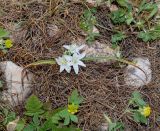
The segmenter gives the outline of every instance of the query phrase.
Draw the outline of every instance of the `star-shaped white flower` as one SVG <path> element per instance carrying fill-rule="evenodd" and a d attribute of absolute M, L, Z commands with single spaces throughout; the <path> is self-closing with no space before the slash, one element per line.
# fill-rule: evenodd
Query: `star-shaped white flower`
<path fill-rule="evenodd" d="M 71 64 L 72 65 L 74 70 L 77 75 L 79 71 L 79 66 L 87 67 L 86 66 L 81 60 L 82 59 L 85 57 L 85 53 L 80 54 L 74 53 L 72 57 Z"/>
<path fill-rule="evenodd" d="M 85 45 L 78 46 L 75 44 L 71 44 L 73 45 L 64 45 L 63 47 L 66 49 L 68 49 L 68 51 L 74 54 L 75 53 L 79 54 L 79 51 L 85 47 Z"/>
<path fill-rule="evenodd" d="M 61 71 L 66 70 L 69 74 L 71 70 L 71 62 L 70 64 L 71 60 L 71 56 L 64 55 L 64 56 L 56 58 L 56 61 L 59 66 L 60 64 L 60 72 L 63 72 Z"/>

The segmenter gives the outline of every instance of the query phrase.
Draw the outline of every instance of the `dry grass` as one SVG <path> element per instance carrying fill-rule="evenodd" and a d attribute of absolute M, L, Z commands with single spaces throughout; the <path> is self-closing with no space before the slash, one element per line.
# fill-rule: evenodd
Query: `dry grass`
<path fill-rule="evenodd" d="M 121 119 L 126 125 L 130 126 L 132 130 L 144 131 L 153 131 L 157 129 L 158 125 L 156 118 L 159 114 L 160 100 L 160 45 L 158 41 L 151 43 L 144 43 L 137 40 L 134 36 L 131 36 L 120 44 L 125 58 L 131 59 L 132 57 L 145 56 L 149 58 L 152 64 L 153 74 L 153 79 L 150 84 L 142 88 L 138 89 L 143 95 L 152 108 L 152 114 L 149 120 L 149 125 L 145 126 L 139 125 L 129 118 L 128 118 L 127 114 L 122 115 L 125 108 L 132 93 L 135 89 L 124 84 L 124 78 L 123 74 L 125 65 L 122 67 L 117 63 L 110 65 L 91 63 L 87 63 L 87 68 L 81 70 L 78 76 L 72 72 L 71 74 L 59 73 L 59 66 L 44 66 L 34 67 L 30 69 L 35 75 L 33 89 L 34 87 L 34 93 L 43 101 L 50 101 L 54 108 L 66 105 L 68 96 L 74 88 L 77 88 L 80 93 L 85 99 L 78 114 L 80 120 L 78 126 L 82 128 L 85 131 L 96 131 L 98 126 L 105 121 L 103 117 L 103 113 L 106 113 L 114 119 Z M 17 3 L 18 0 L 0 0 L 0 11 L 4 12 L 0 19 L 0 24 L 14 33 L 14 47 L 5 55 L 1 55 L 1 60 L 11 60 L 19 65 L 24 66 L 37 60 L 50 58 L 59 56 L 62 52 L 62 45 L 69 43 L 73 39 L 81 36 L 81 31 L 78 26 L 80 16 L 85 8 L 83 4 L 79 3 L 77 4 L 69 2 L 66 3 L 61 0 L 56 1 L 40 0 L 39 1 L 33 0 L 28 1 L 21 0 Z M 113 26 L 110 21 L 106 16 L 108 9 L 104 6 L 98 8 L 98 11 L 97 15 L 99 23 L 106 27 L 111 28 Z M 60 33 L 53 37 L 49 37 L 47 33 L 47 24 L 55 24 L 59 27 Z M 107 43 L 110 43 L 110 37 L 112 33 L 107 30 L 99 28 L 101 35 L 100 39 Z M 15 33 L 13 23 L 17 23 L 21 23 L 21 28 Z"/>

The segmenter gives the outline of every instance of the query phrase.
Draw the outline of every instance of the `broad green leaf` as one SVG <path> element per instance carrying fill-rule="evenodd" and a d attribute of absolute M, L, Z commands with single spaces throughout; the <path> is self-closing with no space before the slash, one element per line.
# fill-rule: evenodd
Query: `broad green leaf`
<path fill-rule="evenodd" d="M 128 12 L 130 13 L 126 14 L 126 21 L 127 25 L 130 25 L 134 19 L 132 13 L 133 12 Z"/>
<path fill-rule="evenodd" d="M 88 9 L 84 11 L 83 15 L 81 17 L 80 24 L 79 22 L 80 28 L 85 31 L 86 31 L 87 34 L 86 41 L 89 43 L 93 42 L 96 38 L 97 37 L 99 36 L 99 33 L 97 33 L 93 32 L 93 28 L 96 26 L 97 22 L 96 17 L 93 15 L 96 13 L 96 9 L 94 8 L 90 9 Z"/>
<path fill-rule="evenodd" d="M 7 116 L 8 116 L 9 112 L 8 109 L 4 108 L 3 111 L 4 115 Z"/>
<path fill-rule="evenodd" d="M 78 123 L 78 119 L 76 115 L 70 114 L 70 117 L 71 121 L 76 122 L 74 123 Z"/>
<path fill-rule="evenodd" d="M 40 127 L 40 131 L 50 131 L 51 129 L 56 127 L 53 123 L 51 118 L 47 120 L 46 120 L 42 126 Z"/>
<path fill-rule="evenodd" d="M 5 118 L 3 122 L 4 126 L 5 125 L 12 121 L 16 119 L 16 113 L 14 112 L 9 112 L 6 108 L 5 113 Z"/>
<path fill-rule="evenodd" d="M 148 17 L 148 19 L 152 18 L 154 15 L 155 17 L 155 15 L 158 11 L 158 7 L 155 3 L 153 6 L 153 9 Z"/>
<path fill-rule="evenodd" d="M 93 28 L 93 26 L 95 26 L 97 22 L 96 17 L 93 15 L 96 13 L 96 9 L 94 8 L 93 8 L 89 10 L 88 9 L 84 11 L 84 12 L 81 18 L 80 24 L 80 28 L 87 32 L 92 30 Z"/>
<path fill-rule="evenodd" d="M 33 95 L 29 97 L 26 103 L 25 107 L 26 111 L 25 114 L 29 116 L 39 115 L 40 114 L 44 113 L 44 110 L 42 109 L 43 103 L 39 100 L 37 96 Z"/>
<path fill-rule="evenodd" d="M 120 130 L 120 131 L 124 131 L 124 124 L 120 122 L 116 122 L 115 131 Z"/>
<path fill-rule="evenodd" d="M 35 131 L 35 127 L 31 124 L 29 124 L 22 130 L 25 131 Z"/>
<path fill-rule="evenodd" d="M 111 12 L 111 20 L 112 20 L 114 24 L 118 24 L 123 23 L 126 21 L 126 11 L 122 9 L 119 9 L 116 11 Z"/>
<path fill-rule="evenodd" d="M 140 117 L 139 112 L 135 112 L 133 116 L 134 120 L 134 121 L 139 122 L 140 122 Z"/>
<path fill-rule="evenodd" d="M 136 112 L 135 112 L 133 117 L 135 121 L 139 123 L 140 121 L 140 123 L 147 124 L 147 118 L 144 116 L 140 114 L 142 113 Z"/>
<path fill-rule="evenodd" d="M 110 123 L 109 126 L 109 131 L 114 131 L 115 126 L 116 128 L 116 123 Z"/>
<path fill-rule="evenodd" d="M 83 99 L 81 96 L 80 97 L 76 88 L 72 93 L 70 97 L 69 98 L 69 103 L 74 103 L 72 104 L 78 105 L 82 103 Z"/>
<path fill-rule="evenodd" d="M 138 14 L 143 10 L 145 3 L 146 5 L 146 0 L 142 0 L 142 2 L 141 2 L 139 7 Z"/>
<path fill-rule="evenodd" d="M 142 39 L 144 42 L 147 42 L 152 40 L 152 37 L 150 33 L 148 32 L 144 32 L 142 31 L 138 33 L 138 38 Z"/>
<path fill-rule="evenodd" d="M 93 42 L 94 40 L 95 42 L 96 37 L 100 36 L 100 34 L 99 33 L 95 33 L 91 32 L 91 34 L 90 32 L 86 38 L 86 41 L 89 43 Z"/>
<path fill-rule="evenodd" d="M 133 98 L 141 98 L 141 94 L 137 91 L 134 91 L 132 94 Z"/>
<path fill-rule="evenodd" d="M 64 125 L 69 125 L 70 121 L 70 115 L 67 109 L 65 109 L 59 112 L 59 116 L 64 119 Z"/>
<path fill-rule="evenodd" d="M 70 121 L 70 117 L 68 116 L 66 116 L 64 120 L 64 125 L 69 125 Z"/>
<path fill-rule="evenodd" d="M 148 19 L 152 18 L 154 16 L 156 16 L 154 15 L 158 12 L 158 8 L 157 4 L 156 4 L 152 2 L 149 3 L 145 0 L 143 0 L 140 5 L 139 8 L 138 14 L 143 11 L 148 11 L 149 12 L 149 16 L 146 18 Z"/>
<path fill-rule="evenodd" d="M 23 129 L 25 126 L 25 120 L 21 120 L 17 123 L 16 130 L 17 131 L 23 131 Z"/>
<path fill-rule="evenodd" d="M 123 7 L 129 8 L 129 5 L 128 0 L 116 0 L 119 5 Z"/>
<path fill-rule="evenodd" d="M 9 32 L 4 29 L 0 28 L 0 38 L 7 37 L 9 36 Z"/>
<path fill-rule="evenodd" d="M 147 124 L 147 118 L 145 116 L 141 115 L 140 119 L 141 123 L 146 124 Z"/>
<path fill-rule="evenodd" d="M 65 107 L 61 107 L 50 111 L 45 112 L 42 116 L 46 119 L 47 119 L 47 120 L 51 118 L 55 115 L 56 115 L 61 111 L 67 108 Z"/>
<path fill-rule="evenodd" d="M 132 93 L 133 98 L 132 98 L 135 103 L 139 106 L 145 106 L 146 104 L 144 100 L 142 98 L 141 94 L 137 91 L 136 91 Z"/>
<path fill-rule="evenodd" d="M 136 99 L 137 104 L 141 106 L 145 106 L 146 104 L 144 100 L 142 99 Z"/>
<path fill-rule="evenodd" d="M 126 36 L 123 32 L 119 32 L 116 34 L 112 35 L 111 42 L 112 40 L 112 44 L 116 44 L 126 38 Z"/>
<path fill-rule="evenodd" d="M 56 114 L 57 115 L 52 116 L 52 123 L 57 124 L 59 123 L 59 120 L 61 120 L 60 116 Z"/>
<path fill-rule="evenodd" d="M 34 115 L 33 118 L 33 123 L 37 126 L 41 125 L 40 124 L 40 121 L 38 117 L 38 115 Z"/>

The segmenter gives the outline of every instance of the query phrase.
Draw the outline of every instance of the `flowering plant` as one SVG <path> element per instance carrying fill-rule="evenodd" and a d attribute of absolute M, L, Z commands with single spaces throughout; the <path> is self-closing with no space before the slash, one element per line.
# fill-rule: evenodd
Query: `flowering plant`
<path fill-rule="evenodd" d="M 66 45 L 62 46 L 66 49 L 68 50 L 66 51 L 65 51 L 62 57 L 60 57 L 56 58 L 56 61 L 59 66 L 60 64 L 60 72 L 64 71 L 65 70 L 69 73 L 70 73 L 72 66 L 74 70 L 77 75 L 79 71 L 79 66 L 81 66 L 86 67 L 86 66 L 82 61 L 82 60 L 85 56 L 85 53 L 80 53 L 80 51 L 83 47 L 84 49 L 84 45 L 78 46 L 74 44 L 72 45 Z"/>
<path fill-rule="evenodd" d="M 134 63 L 124 59 L 121 56 L 121 54 L 118 47 L 117 49 L 117 53 L 112 56 L 100 56 L 94 57 L 90 56 L 86 57 L 86 54 L 83 52 L 80 51 L 86 46 L 84 45 L 79 46 L 75 44 L 71 44 L 73 45 L 65 45 L 63 46 L 66 50 L 61 57 L 55 58 L 56 59 L 41 60 L 34 62 L 26 66 L 25 66 L 24 70 L 25 69 L 32 66 L 45 65 L 47 64 L 52 65 L 58 64 L 60 67 L 60 72 L 63 72 L 65 69 L 70 74 L 72 67 L 77 75 L 78 74 L 80 66 L 85 67 L 87 66 L 82 62 L 85 61 L 95 61 L 103 59 L 108 60 L 112 60 L 127 64 L 131 65 L 145 72 Z"/>
<path fill-rule="evenodd" d="M 8 38 L 9 34 L 9 32 L 2 28 L 0 28 L 0 49 L 1 49 L 3 53 L 7 53 L 7 50 L 11 48 L 13 45 L 11 40 L 9 39 L 5 39 L 3 38 Z"/>
<path fill-rule="evenodd" d="M 148 105 L 146 103 L 142 98 L 141 94 L 138 92 L 136 91 L 132 93 L 132 98 L 130 100 L 129 105 L 132 105 L 132 108 L 130 108 L 127 110 L 131 113 L 132 113 L 134 121 L 145 124 L 147 124 L 147 118 L 150 116 L 151 112 L 151 107 Z"/>

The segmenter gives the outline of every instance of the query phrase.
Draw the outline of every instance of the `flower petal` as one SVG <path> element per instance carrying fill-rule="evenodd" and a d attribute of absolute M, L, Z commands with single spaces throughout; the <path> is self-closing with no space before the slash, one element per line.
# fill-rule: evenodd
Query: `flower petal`
<path fill-rule="evenodd" d="M 78 64 L 74 64 L 73 67 L 74 70 L 77 75 L 79 71 L 79 69 Z"/>
<path fill-rule="evenodd" d="M 81 53 L 83 54 L 79 54 L 78 57 L 79 59 L 83 59 L 85 57 L 86 53 Z"/>
<path fill-rule="evenodd" d="M 69 74 L 71 70 L 71 67 L 70 66 L 66 66 L 65 69 Z"/>
<path fill-rule="evenodd" d="M 66 55 L 64 55 L 64 58 L 67 60 L 65 61 L 69 61 L 68 62 L 72 60 L 72 56 Z"/>
<path fill-rule="evenodd" d="M 61 57 L 59 57 L 55 59 L 58 65 L 61 65 L 61 61 L 60 63 L 61 59 L 60 61 Z"/>
<path fill-rule="evenodd" d="M 60 73 L 66 68 L 62 65 L 61 67 L 60 65 Z"/>
<path fill-rule="evenodd" d="M 81 61 L 80 62 L 79 60 L 78 65 L 85 67 L 87 66 Z"/>
<path fill-rule="evenodd" d="M 70 49 L 70 45 L 63 45 L 64 48 L 69 50 Z"/>
<path fill-rule="evenodd" d="M 76 58 L 77 60 L 80 54 L 74 53 L 73 56 L 74 60 Z"/>

